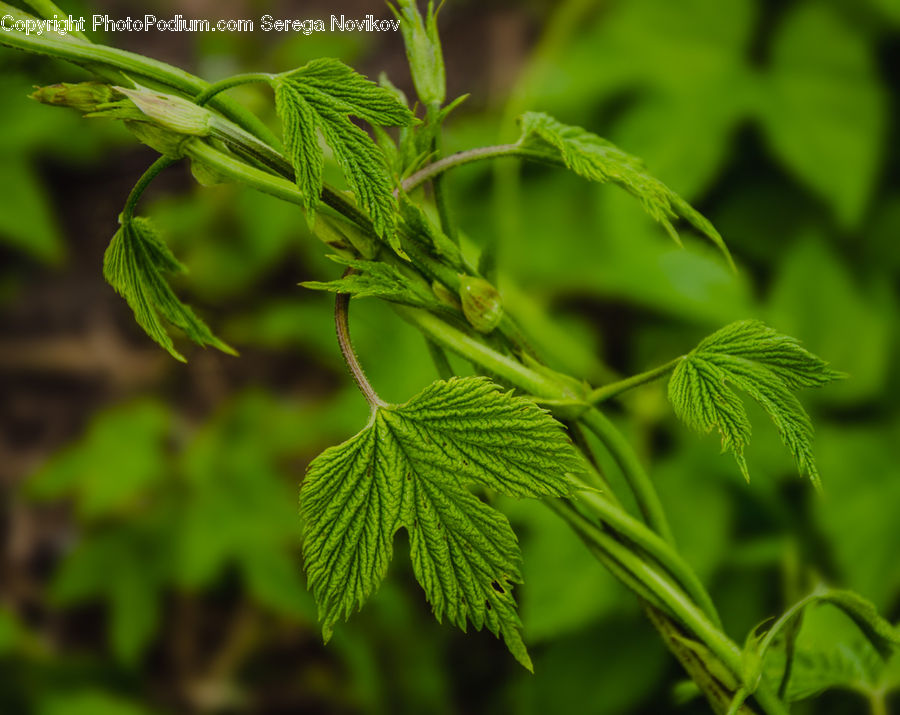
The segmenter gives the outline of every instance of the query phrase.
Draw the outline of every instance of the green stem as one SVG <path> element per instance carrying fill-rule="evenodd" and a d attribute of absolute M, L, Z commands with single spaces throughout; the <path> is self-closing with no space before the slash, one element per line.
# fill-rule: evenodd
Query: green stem
<path fill-rule="evenodd" d="M 351 342 L 349 327 L 349 309 L 350 295 L 345 293 L 338 293 L 335 298 L 335 308 L 334 317 L 337 336 L 342 355 L 349 370 L 356 384 L 366 399 L 373 411 L 386 404 L 378 395 L 365 375 Z M 344 273 L 345 277 L 353 273 L 355 269 L 349 268 Z"/>
<path fill-rule="evenodd" d="M 622 472 L 637 501 L 640 510 L 648 524 L 665 540 L 674 545 L 674 539 L 660 500 L 653 484 L 631 447 L 611 421 L 599 410 L 592 408 L 583 413 L 579 420 L 598 437 L 610 453 Z"/>
<path fill-rule="evenodd" d="M 120 223 L 124 224 L 132 219 L 134 214 L 135 209 L 142 195 L 151 182 L 163 171 L 174 164 L 178 160 L 169 156 L 160 156 L 142 175 L 134 186 L 127 199 L 120 217 Z"/>
<path fill-rule="evenodd" d="M 25 3 L 41 17 L 45 19 L 54 19 L 56 16 L 62 19 L 67 18 L 67 14 L 62 11 L 52 0 L 25 0 Z M 73 30 L 70 34 L 75 37 L 86 42 L 90 40 L 81 31 Z"/>
<path fill-rule="evenodd" d="M 745 680 L 744 665 L 741 650 L 705 616 L 678 587 L 627 548 L 584 517 L 572 505 L 560 500 L 545 500 L 546 504 L 559 513 L 592 548 L 595 553 L 604 552 L 603 562 L 611 558 L 628 573 L 629 579 L 640 584 L 640 590 L 635 591 L 643 597 L 648 592 L 654 595 L 649 602 L 658 607 L 662 603 L 661 610 L 672 615 L 706 646 L 734 677 L 737 682 L 743 684 Z M 758 703 L 768 715 L 788 715 L 787 709 L 764 683 L 760 683 L 754 695 Z"/>
<path fill-rule="evenodd" d="M 560 513 L 588 539 L 614 559 L 661 602 L 665 610 L 673 615 L 705 644 L 735 676 L 739 683 L 743 678 L 743 662 L 740 649 L 721 632 L 679 587 L 617 540 L 577 512 L 574 506 L 567 504 L 561 510 L 556 506 L 550 506 Z"/>
<path fill-rule="evenodd" d="M 229 77 L 214 83 L 209 86 L 199 95 L 193 101 L 199 105 L 202 106 L 214 97 L 221 92 L 237 86 L 253 83 L 258 83 L 262 82 L 269 83 L 275 75 L 264 73 L 246 73 Z"/>
<path fill-rule="evenodd" d="M 669 543 L 618 507 L 612 504 L 604 497 L 594 492 L 581 492 L 578 501 L 605 523 L 624 537 L 645 551 L 673 576 L 703 610 L 707 616 L 717 627 L 721 628 L 721 622 L 711 598 L 697 576 L 684 561 L 681 556 Z"/>
<path fill-rule="evenodd" d="M 527 368 L 516 360 L 495 351 L 477 339 L 460 330 L 449 325 L 436 316 L 424 310 L 395 304 L 394 310 L 403 318 L 417 327 L 428 337 L 451 351 L 472 362 L 476 363 L 489 372 L 497 375 L 528 393 L 550 399 L 574 399 L 578 397 L 571 393 L 550 377 Z"/>
<path fill-rule="evenodd" d="M 427 181 L 432 180 L 451 168 L 482 160 L 511 156 L 519 156 L 523 153 L 518 144 L 502 145 L 483 147 L 460 152 L 450 155 L 430 164 L 408 177 L 402 184 L 403 190 L 408 193 Z"/>
<path fill-rule="evenodd" d="M 633 388 L 653 381 L 665 376 L 674 370 L 682 358 L 679 357 L 663 365 L 633 376 L 598 388 L 588 394 L 586 402 L 595 405 L 615 397 L 624 392 Z"/>

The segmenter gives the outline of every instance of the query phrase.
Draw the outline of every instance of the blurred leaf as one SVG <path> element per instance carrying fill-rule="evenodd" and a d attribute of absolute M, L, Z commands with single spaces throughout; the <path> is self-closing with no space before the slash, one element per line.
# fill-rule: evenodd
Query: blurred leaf
<path fill-rule="evenodd" d="M 165 441 L 171 427 L 171 417 L 166 407 L 157 401 L 144 400 L 111 409 L 96 416 L 84 436 L 79 442 L 56 455 L 28 481 L 28 493 L 35 498 L 45 500 L 70 497 L 75 499 L 79 516 L 88 520 L 123 511 L 136 504 L 137 500 L 166 475 Z"/>
<path fill-rule="evenodd" d="M 770 91 L 760 111 L 773 147 L 782 160 L 806 183 L 831 204 L 839 221 L 846 227 L 857 224 L 868 202 L 879 165 L 886 126 L 886 103 L 865 38 L 825 4 L 806 2 L 796 4 L 784 20 L 773 42 L 770 75 Z"/>
<path fill-rule="evenodd" d="M 151 711 L 124 698 L 97 690 L 83 690 L 76 692 L 52 693 L 42 697 L 36 715 L 150 715 Z"/>
<path fill-rule="evenodd" d="M 22 637 L 23 630 L 21 625 L 13 613 L 4 607 L 0 606 L 0 658 L 14 652 L 17 648 Z"/>
<path fill-rule="evenodd" d="M 894 510 L 887 505 L 900 504 L 900 463 L 897 459 L 895 446 L 900 435 L 896 426 L 887 429 L 869 426 L 821 428 L 819 443 L 819 460 L 827 477 L 824 481 L 824 497 L 816 504 L 815 521 L 826 537 L 840 574 L 842 583 L 866 596 L 882 611 L 889 609 L 900 590 L 900 570 L 897 559 L 900 548 L 900 535 Z"/>
<path fill-rule="evenodd" d="M 64 561 L 55 575 L 50 591 L 53 601 L 61 606 L 77 605 L 93 599 L 103 599 L 108 605 L 108 634 L 113 653 L 122 662 L 134 666 L 155 634 L 159 618 L 158 598 L 168 566 L 168 546 L 160 524 L 146 520 L 127 526 L 115 526 L 84 536 Z"/>
<path fill-rule="evenodd" d="M 64 254 L 64 247 L 52 203 L 31 164 L 24 157 L 0 154 L 0 241 L 8 244 L 43 262 L 52 264 L 59 263 Z"/>
<path fill-rule="evenodd" d="M 784 258 L 769 297 L 769 320 L 781 330 L 799 338 L 813 351 L 823 356 L 836 368 L 848 374 L 850 378 L 815 396 L 823 402 L 853 403 L 874 398 L 882 393 L 891 363 L 891 350 L 896 312 L 890 287 L 886 281 L 871 277 L 865 289 L 858 285 L 845 266 L 845 262 L 831 251 L 825 241 L 810 237 L 793 246 Z"/>
<path fill-rule="evenodd" d="M 295 577 L 286 574 L 286 550 L 300 541 L 300 525 L 296 513 L 296 499 L 282 478 L 279 468 L 281 461 L 303 447 L 303 435 L 306 415 L 302 409 L 282 404 L 266 394 L 250 392 L 228 405 L 197 434 L 181 457 L 181 466 L 186 482 L 187 493 L 173 528 L 177 546 L 173 567 L 177 583 L 193 590 L 210 585 L 230 565 L 239 565 L 253 593 L 268 605 L 293 616 L 303 612 L 303 597 L 299 576 L 299 563 L 294 566 Z M 292 605 L 289 601 L 295 596 L 302 601 Z"/>

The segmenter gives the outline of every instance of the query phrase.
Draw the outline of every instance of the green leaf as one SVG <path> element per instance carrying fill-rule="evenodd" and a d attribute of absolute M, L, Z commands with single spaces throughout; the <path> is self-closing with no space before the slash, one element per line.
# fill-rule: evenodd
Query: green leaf
<path fill-rule="evenodd" d="M 299 69 L 276 76 L 273 80 L 277 111 L 282 122 L 285 145 L 296 175 L 297 184 L 305 196 L 305 208 L 310 219 L 314 214 L 323 186 L 323 153 L 318 140 L 319 130 L 331 149 L 361 207 L 369 213 L 376 231 L 381 235 L 391 232 L 395 221 L 395 202 L 384 156 L 368 134 L 349 119 L 350 114 L 378 126 L 406 126 L 413 122 L 413 116 L 391 91 L 377 85 L 336 59 L 322 58 L 310 62 Z"/>
<path fill-rule="evenodd" d="M 769 89 L 762 107 L 762 118 L 773 148 L 787 165 L 812 189 L 831 204 L 839 220 L 846 226 L 853 226 L 859 221 L 869 199 L 882 158 L 881 148 L 888 126 L 888 108 L 886 95 L 879 82 L 876 63 L 866 38 L 836 12 L 824 4 L 803 3 L 795 6 L 783 22 L 773 42 Z"/>
<path fill-rule="evenodd" d="M 689 426 L 707 434 L 715 427 L 721 434 L 723 449 L 732 451 L 744 476 L 750 480 L 743 452 L 751 433 L 751 426 L 741 399 L 731 387 L 739 388 L 760 404 L 770 416 L 803 475 L 807 475 L 818 488 L 820 483 L 812 452 L 813 429 L 809 417 L 793 393 L 799 388 L 821 386 L 841 376 L 820 359 L 803 348 L 795 339 L 779 334 L 759 321 L 747 320 L 733 323 L 708 337 L 679 362 L 669 382 L 668 394 L 676 414 Z"/>
<path fill-rule="evenodd" d="M 327 450 L 311 463 L 301 490 L 301 512 L 305 521 L 304 554 L 310 587 L 316 599 L 326 641 L 339 618 L 347 618 L 377 590 L 391 561 L 394 535 L 402 526 L 409 534 L 413 569 L 439 622 L 445 616 L 464 631 L 468 622 L 502 636 L 515 658 L 529 670 L 532 664 L 522 641 L 512 586 L 521 582 L 520 553 L 514 533 L 505 517 L 474 496 L 466 487 L 476 485 L 515 497 L 564 496 L 574 489 L 568 473 L 579 468 L 575 452 L 558 423 L 527 399 L 502 392 L 485 378 L 456 378 L 434 383 L 407 403 L 376 407 L 368 426 L 351 440 Z"/>
<path fill-rule="evenodd" d="M 389 301 L 439 311 L 448 310 L 447 306 L 439 301 L 428 286 L 405 275 L 398 268 L 382 262 L 345 259 L 331 255 L 333 261 L 354 268 L 355 272 L 335 280 L 326 282 L 312 281 L 301 283 L 304 288 L 349 294 L 356 298 L 375 297 Z"/>
<path fill-rule="evenodd" d="M 720 235 L 709 221 L 663 183 L 649 174 L 639 159 L 623 151 L 608 141 L 579 127 L 566 125 L 543 113 L 528 112 L 521 117 L 522 134 L 518 142 L 524 149 L 534 151 L 539 158 L 542 154 L 549 160 L 558 159 L 578 175 L 589 180 L 602 183 L 613 182 L 640 200 L 645 211 L 656 221 L 661 224 L 676 242 L 681 242 L 672 222 L 680 217 L 712 241 L 732 264 L 731 256 Z"/>
<path fill-rule="evenodd" d="M 439 105 L 444 102 L 446 90 L 444 61 L 437 26 L 437 12 L 434 8 L 433 0 L 429 0 L 425 19 L 420 13 L 417 6 L 417 0 L 397 0 L 398 8 L 389 3 L 390 8 L 399 22 L 414 85 L 421 101 L 426 105 Z"/>
<path fill-rule="evenodd" d="M 196 316 L 190 308 L 180 302 L 166 281 L 166 274 L 177 273 L 185 270 L 158 235 L 150 222 L 143 218 L 133 218 L 125 222 L 115 234 L 104 256 L 104 276 L 117 292 L 124 297 L 134 312 L 136 320 L 149 336 L 180 361 L 186 360 L 174 347 L 172 340 L 163 324 L 163 320 L 180 329 L 192 340 L 201 345 L 210 345 L 230 354 L 235 354 L 231 348 L 214 336 L 205 323 Z"/>

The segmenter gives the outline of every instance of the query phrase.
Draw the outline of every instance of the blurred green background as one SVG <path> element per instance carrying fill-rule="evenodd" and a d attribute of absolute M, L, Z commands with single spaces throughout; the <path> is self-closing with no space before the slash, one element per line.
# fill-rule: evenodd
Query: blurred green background
<path fill-rule="evenodd" d="M 238 359 L 189 347 L 187 366 L 176 363 L 147 339 L 101 276 L 102 254 L 130 186 L 154 157 L 118 127 L 26 100 L 31 85 L 83 78 L 77 68 L 2 50 L 0 65 L 0 712 L 57 715 L 142 715 L 150 713 L 704 713 L 702 702 L 676 703 L 675 686 L 683 677 L 628 593 L 606 574 L 553 514 L 533 502 L 504 503 L 523 544 L 526 583 L 517 591 L 536 673 L 526 674 L 490 634 L 462 634 L 434 623 L 400 547 L 390 577 L 372 602 L 323 648 L 299 560 L 298 484 L 309 459 L 362 426 L 367 409 L 343 370 L 331 323 L 332 301 L 296 283 L 338 275 L 295 208 L 235 187 L 198 188 L 185 168 L 172 169 L 151 189 L 143 204 L 190 271 L 178 288 L 241 355 Z M 531 327 L 552 364 L 596 383 L 665 362 L 728 321 L 755 316 L 800 339 L 852 379 L 804 397 L 817 425 L 817 453 L 826 493 L 820 499 L 797 476 L 775 432 L 760 414 L 748 456 L 753 481 L 748 486 L 714 437 L 699 438 L 674 421 L 659 383 L 630 394 L 616 417 L 651 468 L 683 551 L 710 587 L 734 639 L 786 608 L 815 578 L 858 590 L 895 622 L 900 618 L 900 429 L 898 351 L 900 200 L 900 3 L 896 0 L 563 0 L 552 3 L 449 0 L 441 15 L 450 97 L 472 93 L 447 125 L 449 151 L 511 140 L 520 111 L 539 109 L 613 139 L 701 209 L 719 227 L 741 266 L 736 276 L 698 239 L 679 250 L 622 191 L 589 185 L 561 172 L 506 163 L 462 168 L 448 180 L 459 223 L 471 250 L 497 249 L 505 300 Z M 94 39 L 173 61 L 211 80 L 244 70 L 284 71 L 320 55 L 339 57 L 374 77 L 382 70 L 412 95 L 399 35 L 269 35 L 118 34 Z M 436 377 L 421 338 L 381 305 L 363 301 L 353 309 L 353 334 L 370 378 L 385 398 L 403 401 Z M 379 2 L 267 4 L 253 0 L 149 0 L 142 6 L 106 0 L 66 12 L 223 18 L 387 15 Z M 807 619 L 805 635 L 840 665 L 856 637 L 847 624 L 824 609 Z M 845 689 L 796 712 L 868 713 L 864 696 Z M 233 93 L 271 119 L 270 98 L 256 86 Z M 883 681 L 900 687 L 900 664 Z"/>

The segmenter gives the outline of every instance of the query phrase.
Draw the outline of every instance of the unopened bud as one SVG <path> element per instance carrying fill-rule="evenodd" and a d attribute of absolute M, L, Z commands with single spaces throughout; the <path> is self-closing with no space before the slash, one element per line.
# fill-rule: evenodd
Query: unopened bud
<path fill-rule="evenodd" d="M 467 276 L 463 276 L 460 281 L 460 296 L 463 312 L 467 320 L 476 331 L 487 334 L 491 332 L 496 328 L 503 316 L 504 311 L 500 294 L 492 284 L 482 278 Z"/>
<path fill-rule="evenodd" d="M 176 95 L 166 94 L 145 88 L 131 89 L 116 87 L 115 90 L 126 96 L 145 116 L 147 121 L 151 121 L 163 128 L 175 133 L 196 136 L 206 136 L 210 134 L 213 115 L 210 111 Z"/>
<path fill-rule="evenodd" d="M 82 83 L 61 83 L 37 88 L 30 96 L 39 102 L 52 105 L 71 107 L 83 113 L 95 112 L 102 106 L 114 101 L 117 96 L 116 91 L 109 85 L 97 82 L 84 82 Z"/>

